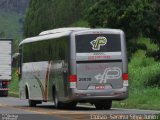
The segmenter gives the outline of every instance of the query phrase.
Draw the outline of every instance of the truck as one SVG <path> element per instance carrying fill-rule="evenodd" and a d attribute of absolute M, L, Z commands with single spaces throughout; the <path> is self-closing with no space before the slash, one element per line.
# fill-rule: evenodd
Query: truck
<path fill-rule="evenodd" d="M 12 41 L 13 41 L 12 39 L 4 38 L 0 38 L 0 97 L 7 97 L 8 95 L 8 90 L 9 90 L 8 86 L 11 80 L 12 72 L 12 68 L 11 64 L 12 58 L 11 60 L 12 50 Z"/>

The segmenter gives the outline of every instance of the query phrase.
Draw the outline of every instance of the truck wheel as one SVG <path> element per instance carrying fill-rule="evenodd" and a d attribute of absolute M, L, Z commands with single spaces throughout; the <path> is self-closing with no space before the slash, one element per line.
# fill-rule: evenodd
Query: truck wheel
<path fill-rule="evenodd" d="M 0 91 L 0 97 L 8 97 L 8 91 Z"/>

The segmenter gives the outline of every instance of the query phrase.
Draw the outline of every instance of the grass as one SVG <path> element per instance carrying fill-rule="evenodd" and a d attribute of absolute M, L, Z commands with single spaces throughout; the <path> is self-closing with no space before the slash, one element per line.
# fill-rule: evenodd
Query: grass
<path fill-rule="evenodd" d="M 19 91 L 19 88 L 18 83 L 19 85 L 18 77 L 16 73 L 16 71 L 14 68 L 12 75 L 12 80 L 9 86 L 10 90 L 9 92 L 9 96 L 16 97 L 20 96 L 18 95 Z"/>
<path fill-rule="evenodd" d="M 143 88 L 139 89 L 141 88 L 137 89 L 136 88 L 134 89 L 129 89 L 129 95 L 128 99 L 121 101 L 119 101 L 113 102 L 113 107 L 128 108 L 142 109 L 146 109 L 147 111 L 147 109 L 160 110 L 160 102 L 159 98 L 160 94 L 160 89 L 158 88 Z"/>
<path fill-rule="evenodd" d="M 140 87 L 141 89 L 142 85 L 144 87 L 153 87 L 155 83 L 156 84 L 159 82 L 155 80 L 160 78 L 158 78 L 160 71 L 160 64 L 159 62 L 155 62 L 153 58 L 147 57 L 145 55 L 145 51 L 139 50 L 134 54 L 136 55 L 133 55 L 133 59 L 130 61 L 129 66 L 129 75 L 130 79 L 129 81 L 132 88 L 135 88 Z"/>

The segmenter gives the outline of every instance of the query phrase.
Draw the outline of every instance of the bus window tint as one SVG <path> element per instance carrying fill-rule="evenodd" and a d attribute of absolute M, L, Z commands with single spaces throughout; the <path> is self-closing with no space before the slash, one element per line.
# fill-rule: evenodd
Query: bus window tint
<path fill-rule="evenodd" d="M 121 47 L 120 36 L 119 34 L 88 34 L 86 35 L 82 35 L 76 36 L 76 52 L 79 53 L 83 53 L 98 52 L 117 52 L 121 51 Z M 105 45 L 104 46 L 100 46 L 100 49 L 99 50 L 95 50 L 91 47 L 93 47 L 91 43 L 92 42 L 98 38 L 98 37 L 102 37 L 106 38 L 107 41 Z"/>
<path fill-rule="evenodd" d="M 69 49 L 68 45 L 69 45 L 68 41 L 66 37 L 63 37 L 65 38 L 51 40 L 47 40 L 43 41 L 35 42 L 29 44 L 25 44 L 23 48 L 24 52 L 23 61 L 24 63 L 31 62 L 47 61 L 50 60 L 63 60 L 67 61 L 68 59 L 67 57 L 69 53 L 68 54 Z"/>

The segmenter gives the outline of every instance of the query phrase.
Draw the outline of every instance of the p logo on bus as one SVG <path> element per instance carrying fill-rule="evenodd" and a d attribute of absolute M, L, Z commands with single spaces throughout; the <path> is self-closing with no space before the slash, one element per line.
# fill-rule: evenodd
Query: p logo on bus
<path fill-rule="evenodd" d="M 107 44 L 107 40 L 106 37 L 97 37 L 96 40 L 94 40 L 90 42 L 92 46 L 92 49 L 95 50 L 100 50 L 100 47 L 106 45 Z"/>

